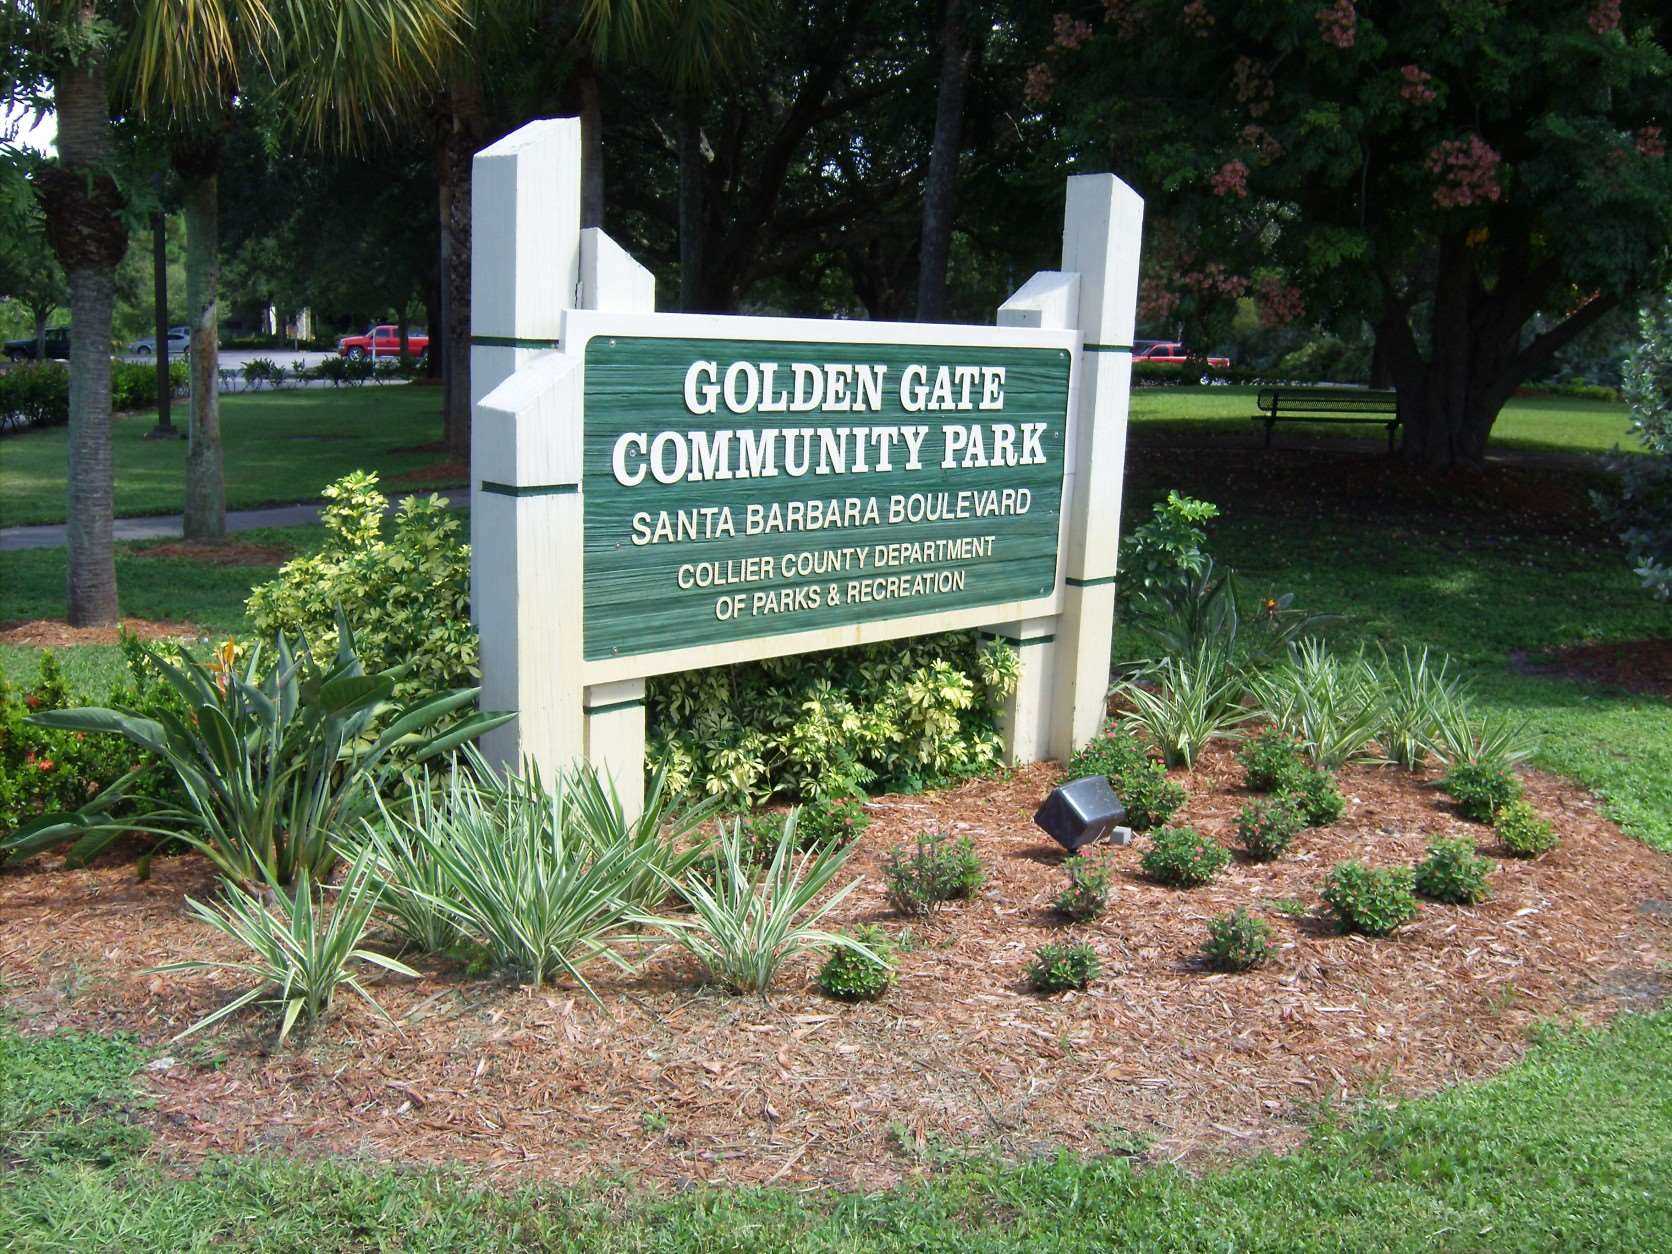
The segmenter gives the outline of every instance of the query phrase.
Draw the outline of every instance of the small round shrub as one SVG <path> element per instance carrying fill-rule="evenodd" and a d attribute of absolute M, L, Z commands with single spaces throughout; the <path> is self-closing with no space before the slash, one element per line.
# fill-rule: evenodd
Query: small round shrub
<path fill-rule="evenodd" d="M 1490 861 L 1477 855 L 1472 840 L 1465 838 L 1439 838 L 1429 842 L 1426 859 L 1415 868 L 1414 883 L 1416 891 L 1424 897 L 1451 904 L 1474 904 L 1484 900 L 1491 894 L 1486 881 L 1491 868 Z"/>
<path fill-rule="evenodd" d="M 1411 872 L 1404 868 L 1372 868 L 1358 861 L 1352 861 L 1337 866 L 1331 871 L 1321 895 L 1335 913 L 1343 930 L 1378 937 L 1388 935 L 1417 915 L 1417 906 L 1412 893 Z"/>
<path fill-rule="evenodd" d="M 1280 857 L 1290 845 L 1302 826 L 1302 816 L 1294 800 L 1286 796 L 1248 803 L 1240 812 L 1237 829 L 1238 841 L 1247 853 L 1257 861 L 1269 861 Z"/>
<path fill-rule="evenodd" d="M 1292 738 L 1275 728 L 1267 728 L 1249 739 L 1236 756 L 1244 768 L 1244 785 L 1255 792 L 1274 792 L 1284 780 L 1303 767 L 1300 749 Z"/>
<path fill-rule="evenodd" d="M 1164 828 L 1153 834 L 1151 846 L 1141 854 L 1140 864 L 1145 874 L 1160 883 L 1182 887 L 1203 885 L 1211 881 L 1230 860 L 1229 852 L 1216 841 L 1187 826 Z"/>
<path fill-rule="evenodd" d="M 1454 765 L 1440 783 L 1456 802 L 1460 813 L 1466 818 L 1479 822 L 1490 822 L 1498 810 L 1521 796 L 1522 787 L 1519 781 L 1504 768 L 1487 764 L 1466 762 Z"/>
<path fill-rule="evenodd" d="M 1167 776 L 1166 768 L 1159 762 L 1147 761 L 1143 766 L 1127 773 L 1112 783 L 1127 812 L 1127 824 L 1136 832 L 1149 831 L 1166 823 L 1184 803 L 1186 794 L 1182 786 Z"/>
<path fill-rule="evenodd" d="M 869 817 L 859 799 L 851 796 L 817 798 L 801 805 L 797 824 L 798 844 L 803 851 L 832 845 L 847 845 L 862 835 L 869 825 Z"/>
<path fill-rule="evenodd" d="M 878 1000 L 894 984 L 897 973 L 897 947 L 884 929 L 875 925 L 862 925 L 851 932 L 852 938 L 877 954 L 881 961 L 877 961 L 844 946 L 833 946 L 817 977 L 820 989 L 831 998 L 847 1001 Z"/>
<path fill-rule="evenodd" d="M 1286 778 L 1277 791 L 1278 795 L 1291 799 L 1299 811 L 1303 824 L 1308 827 L 1326 826 L 1340 819 L 1345 810 L 1345 801 L 1333 777 L 1327 770 L 1303 767 Z"/>
<path fill-rule="evenodd" d="M 1027 969 L 1027 981 L 1036 992 L 1046 993 L 1085 989 L 1100 972 L 1101 964 L 1096 951 L 1084 942 L 1048 944 L 1037 949 Z"/>
<path fill-rule="evenodd" d="M 1082 856 L 1075 856 L 1067 862 L 1069 885 L 1056 898 L 1054 905 L 1056 912 L 1076 922 L 1084 922 L 1100 916 L 1107 909 L 1110 887 L 1110 872 L 1107 865 Z"/>
<path fill-rule="evenodd" d="M 1204 955 L 1210 966 L 1223 971 L 1244 971 L 1263 964 L 1272 953 L 1270 924 L 1240 908 L 1233 912 L 1219 916 L 1208 923 L 1208 939 L 1204 946 Z"/>
<path fill-rule="evenodd" d="M 1129 732 L 1116 728 L 1094 738 L 1070 757 L 1066 770 L 1067 778 L 1074 779 L 1103 774 L 1112 781 L 1130 772 L 1146 766 L 1150 761 L 1148 752 L 1140 740 Z"/>
<path fill-rule="evenodd" d="M 1516 856 L 1526 858 L 1535 857 L 1555 847 L 1560 841 L 1551 822 L 1540 817 L 1530 804 L 1524 800 L 1515 800 L 1501 807 L 1494 818 L 1494 830 L 1506 849 Z"/>
<path fill-rule="evenodd" d="M 926 833 L 919 836 L 909 854 L 902 845 L 891 851 L 884 867 L 884 876 L 890 901 L 903 914 L 920 916 L 930 914 L 945 902 L 973 897 L 985 881 L 985 871 L 970 839 L 964 837 L 949 845 L 944 835 Z"/>

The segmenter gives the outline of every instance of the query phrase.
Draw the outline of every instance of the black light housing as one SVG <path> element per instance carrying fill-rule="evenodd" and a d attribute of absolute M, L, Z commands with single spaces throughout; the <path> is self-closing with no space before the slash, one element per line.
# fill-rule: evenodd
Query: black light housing
<path fill-rule="evenodd" d="M 1064 848 L 1072 852 L 1108 837 L 1120 844 L 1130 843 L 1130 830 L 1120 826 L 1126 818 L 1126 808 L 1110 786 L 1106 776 L 1098 775 L 1073 780 L 1058 787 L 1049 795 L 1034 816 L 1034 822 Z"/>

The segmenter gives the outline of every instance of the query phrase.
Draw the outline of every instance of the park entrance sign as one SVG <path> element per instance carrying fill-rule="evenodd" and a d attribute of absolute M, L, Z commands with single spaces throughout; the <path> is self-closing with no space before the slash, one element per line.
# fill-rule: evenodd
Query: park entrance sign
<path fill-rule="evenodd" d="M 529 124 L 476 156 L 473 193 L 473 609 L 482 634 L 483 704 L 519 713 L 484 746 L 497 761 L 534 760 L 549 772 L 584 757 L 608 771 L 631 810 L 642 795 L 645 679 L 656 674 L 957 629 L 978 628 L 1018 646 L 1022 676 L 1001 718 L 1011 761 L 1066 755 L 1098 730 L 1107 686 L 1141 201 L 1110 175 L 1070 178 L 1062 271 L 1037 275 L 1000 309 L 997 327 L 654 314 L 652 278 L 598 229 L 579 229 L 579 124 L 564 118 Z"/>

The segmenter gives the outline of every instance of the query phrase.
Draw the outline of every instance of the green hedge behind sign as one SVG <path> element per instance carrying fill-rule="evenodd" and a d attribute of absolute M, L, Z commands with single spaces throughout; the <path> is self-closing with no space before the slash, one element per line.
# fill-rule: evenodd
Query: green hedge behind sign
<path fill-rule="evenodd" d="M 1049 596 L 1056 574 L 1071 355 L 1061 349 L 647 338 L 601 335 L 586 345 L 584 417 L 584 656 L 596 660 Z"/>

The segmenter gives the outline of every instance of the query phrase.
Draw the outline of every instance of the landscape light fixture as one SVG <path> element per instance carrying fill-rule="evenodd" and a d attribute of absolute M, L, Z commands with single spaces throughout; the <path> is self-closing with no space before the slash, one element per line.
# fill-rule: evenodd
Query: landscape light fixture
<path fill-rule="evenodd" d="M 1106 838 L 1117 844 L 1129 844 L 1133 836 L 1129 827 L 1120 826 L 1126 817 L 1126 808 L 1110 786 L 1106 776 L 1098 775 L 1073 780 L 1058 787 L 1047 797 L 1034 816 L 1034 823 L 1071 853 Z"/>

